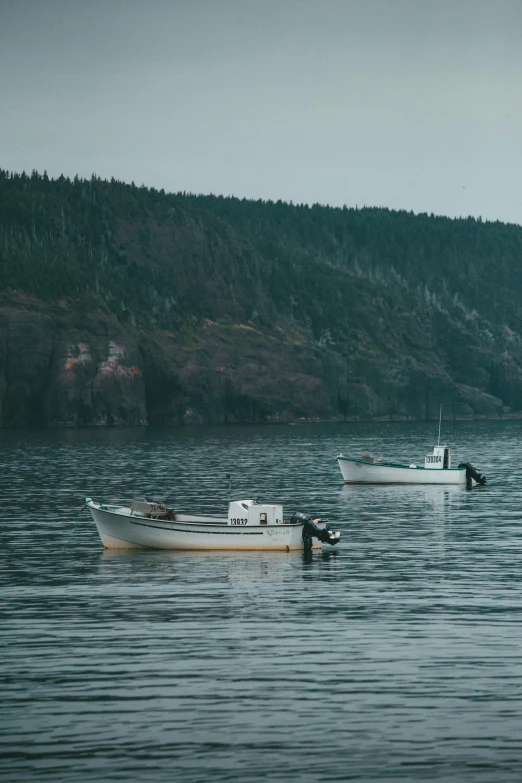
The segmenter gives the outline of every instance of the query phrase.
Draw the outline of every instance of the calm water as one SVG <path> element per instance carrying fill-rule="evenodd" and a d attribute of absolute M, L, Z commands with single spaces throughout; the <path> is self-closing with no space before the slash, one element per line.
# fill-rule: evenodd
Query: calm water
<path fill-rule="evenodd" d="M 457 488 L 344 487 L 335 455 L 381 451 L 387 457 L 419 462 L 436 441 L 437 424 L 364 424 L 167 430 L 2 432 L 0 436 L 1 548 L 0 777 L 2 781 L 332 781 L 520 781 L 522 777 L 522 560 L 520 460 L 521 422 L 444 423 L 443 432 L 456 460 L 468 459 L 488 476 L 488 486 L 467 491 Z M 82 513 L 75 535 L 64 550 L 85 496 L 113 502 L 143 496 L 172 503 L 178 510 L 216 512 L 225 510 L 228 488 L 225 473 L 232 474 L 232 495 L 284 502 L 286 508 L 329 517 L 342 531 L 341 545 L 320 554 L 104 552 L 92 522 Z"/>

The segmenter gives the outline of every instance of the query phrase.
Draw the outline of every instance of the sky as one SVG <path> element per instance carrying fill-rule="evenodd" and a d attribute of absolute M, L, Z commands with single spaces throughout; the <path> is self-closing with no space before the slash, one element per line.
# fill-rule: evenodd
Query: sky
<path fill-rule="evenodd" d="M 208 193 L 336 206 L 375 206 L 522 224 L 522 0 L 0 0 L 0 167 L 12 171 L 47 171 L 50 176 L 96 175 L 177 192 Z"/>

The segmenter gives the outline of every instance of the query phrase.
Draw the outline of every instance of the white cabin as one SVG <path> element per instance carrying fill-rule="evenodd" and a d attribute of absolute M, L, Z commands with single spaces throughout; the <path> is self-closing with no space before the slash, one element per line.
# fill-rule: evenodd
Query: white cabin
<path fill-rule="evenodd" d="M 451 469 L 451 456 L 449 447 L 445 445 L 439 445 L 433 448 L 433 453 L 429 455 L 426 455 L 425 460 L 424 467 L 431 469 Z"/>
<path fill-rule="evenodd" d="M 283 515 L 283 506 L 272 504 L 260 504 L 253 500 L 249 499 L 230 502 L 228 513 L 228 524 L 233 526 L 258 525 L 280 525 L 284 524 Z"/>

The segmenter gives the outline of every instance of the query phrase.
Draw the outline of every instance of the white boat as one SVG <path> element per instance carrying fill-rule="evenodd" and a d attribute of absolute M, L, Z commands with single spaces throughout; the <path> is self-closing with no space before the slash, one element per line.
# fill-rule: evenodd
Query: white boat
<path fill-rule="evenodd" d="M 230 501 L 227 517 L 179 513 L 163 504 L 144 500 L 133 500 L 130 506 L 104 504 L 87 498 L 86 505 L 90 511 L 104 547 L 108 549 L 146 548 L 176 550 L 227 550 L 288 551 L 308 549 L 320 549 L 323 543 L 338 544 L 340 532 L 330 530 L 323 520 L 313 518 L 299 512 L 285 518 L 282 505 L 272 504 L 261 504 L 253 499 Z"/>
<path fill-rule="evenodd" d="M 340 453 L 337 458 L 344 481 L 348 484 L 408 484 L 469 485 L 474 482 L 480 484 L 486 484 L 486 479 L 467 462 L 461 463 L 455 468 L 451 466 L 451 454 L 448 446 L 439 444 L 433 448 L 433 453 L 425 456 L 424 465 L 406 464 L 384 460 L 381 456 L 365 455 L 360 458 L 346 457 Z"/>

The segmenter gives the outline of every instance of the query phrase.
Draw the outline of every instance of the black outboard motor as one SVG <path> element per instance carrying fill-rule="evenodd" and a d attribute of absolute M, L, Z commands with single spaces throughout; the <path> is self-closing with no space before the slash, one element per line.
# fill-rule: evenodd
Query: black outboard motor
<path fill-rule="evenodd" d="M 338 543 L 340 536 L 340 532 L 330 530 L 326 524 L 320 519 L 314 519 L 302 513 L 298 512 L 291 516 L 290 523 L 299 523 L 303 525 L 303 540 L 305 544 L 305 548 L 311 548 L 311 537 L 315 537 L 323 543 L 327 543 L 333 546 Z"/>
<path fill-rule="evenodd" d="M 471 485 L 471 479 L 475 480 L 477 484 L 482 485 L 486 485 L 486 477 L 479 472 L 468 462 L 459 463 L 458 468 L 466 468 L 466 477 L 468 485 Z"/>

